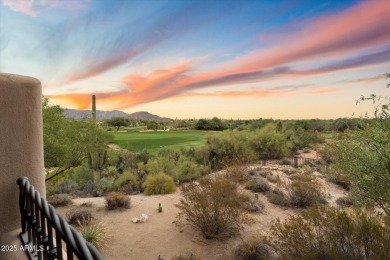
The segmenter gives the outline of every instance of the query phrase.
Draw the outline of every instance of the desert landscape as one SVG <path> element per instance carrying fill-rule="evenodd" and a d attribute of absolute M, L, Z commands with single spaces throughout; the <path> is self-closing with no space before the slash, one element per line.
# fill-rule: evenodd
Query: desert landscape
<path fill-rule="evenodd" d="M 110 236 L 109 243 L 101 249 L 104 259 L 133 259 L 137 260 L 148 259 L 158 259 L 159 256 L 165 259 L 171 259 L 176 256 L 193 254 L 202 259 L 233 259 L 233 249 L 244 240 L 254 235 L 266 234 L 276 218 L 284 220 L 290 216 L 298 214 L 302 210 L 280 206 L 270 203 L 263 192 L 258 192 L 258 199 L 262 205 L 260 212 L 249 214 L 253 219 L 253 224 L 246 225 L 242 233 L 227 240 L 218 241 L 205 239 L 199 231 L 188 223 L 184 225 L 177 225 L 179 209 L 175 206 L 182 199 L 180 186 L 173 194 L 147 196 L 143 194 L 131 195 L 131 208 L 111 211 L 106 210 L 106 202 L 104 197 L 90 198 L 75 198 L 71 206 L 57 208 L 58 212 L 66 218 L 67 213 L 75 208 L 90 210 L 94 218 L 105 223 Z M 300 169 L 296 170 L 291 166 L 272 164 L 264 166 L 260 164 L 242 166 L 242 171 L 255 173 L 255 177 L 264 179 L 259 173 L 264 172 L 271 172 L 273 176 L 280 176 L 283 185 L 292 181 L 288 178 L 298 173 Z M 320 182 L 328 205 L 334 207 L 340 207 L 336 202 L 337 198 L 345 197 L 348 193 L 345 189 L 329 181 L 325 175 L 317 171 L 311 173 Z M 131 219 L 135 217 L 139 218 L 142 213 L 147 214 L 149 218 L 145 223 L 132 223 Z M 302 155 L 306 158 L 318 159 L 319 157 L 314 150 Z M 159 214 L 158 209 L 159 202 L 164 210 Z M 241 192 L 252 193 L 241 186 Z M 226 174 L 225 170 L 213 174 L 219 175 Z M 276 184 L 269 182 L 270 186 L 274 188 Z M 289 175 L 285 172 L 295 172 Z M 87 204 L 88 207 L 82 206 Z"/>

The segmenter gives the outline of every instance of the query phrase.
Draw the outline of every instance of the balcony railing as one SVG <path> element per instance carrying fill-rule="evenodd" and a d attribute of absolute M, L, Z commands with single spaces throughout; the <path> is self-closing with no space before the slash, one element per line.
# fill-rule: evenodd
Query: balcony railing
<path fill-rule="evenodd" d="M 16 181 L 20 188 L 19 203 L 21 218 L 21 222 L 22 232 L 19 234 L 22 241 L 22 246 L 27 253 L 30 259 L 75 259 L 75 257 L 82 260 L 103 259 L 103 258 L 95 247 L 84 239 L 75 229 L 68 224 L 64 218 L 57 214 L 53 206 L 47 203 L 29 182 L 28 177 L 21 177 Z"/>

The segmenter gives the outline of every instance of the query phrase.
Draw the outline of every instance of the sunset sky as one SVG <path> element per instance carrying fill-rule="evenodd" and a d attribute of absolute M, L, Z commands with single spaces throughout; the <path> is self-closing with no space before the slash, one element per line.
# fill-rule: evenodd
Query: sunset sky
<path fill-rule="evenodd" d="M 23 0 L 0 0 L 0 72 L 34 76 L 42 82 L 43 95 L 55 103 L 67 108 L 90 109 L 92 93 L 97 95 L 97 109 L 102 110 L 121 110 L 127 112 L 145 111 L 171 118 L 209 118 L 214 117 L 240 119 L 271 118 L 278 119 L 332 118 L 358 116 L 372 109 L 372 104 L 366 103 L 357 106 L 355 101 L 361 96 L 373 93 L 384 95 L 390 94 L 384 73 L 390 72 L 390 0 L 353 1 L 345 0 L 290 0 L 233 1 L 225 0 Z"/>

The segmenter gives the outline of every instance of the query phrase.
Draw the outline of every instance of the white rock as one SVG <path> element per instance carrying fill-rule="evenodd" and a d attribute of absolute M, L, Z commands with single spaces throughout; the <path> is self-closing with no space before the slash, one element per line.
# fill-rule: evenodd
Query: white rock
<path fill-rule="evenodd" d="M 132 222 L 135 223 L 137 223 L 141 221 L 137 218 L 132 218 Z"/>
<path fill-rule="evenodd" d="M 148 215 L 143 213 L 140 215 L 140 222 L 144 222 L 143 223 L 147 221 L 148 219 Z"/>

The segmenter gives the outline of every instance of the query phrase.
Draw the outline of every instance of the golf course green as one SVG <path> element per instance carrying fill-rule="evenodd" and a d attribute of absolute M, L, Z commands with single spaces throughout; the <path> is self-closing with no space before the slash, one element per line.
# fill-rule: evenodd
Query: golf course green
<path fill-rule="evenodd" d="M 205 144 L 205 137 L 207 133 L 202 131 L 190 130 L 183 130 L 181 131 L 159 131 L 137 132 L 121 132 L 113 133 L 114 137 L 114 143 L 125 149 L 137 152 L 146 149 L 152 154 L 157 154 L 159 150 L 166 147 L 173 148 L 187 147 L 194 146 L 200 146 Z"/>

